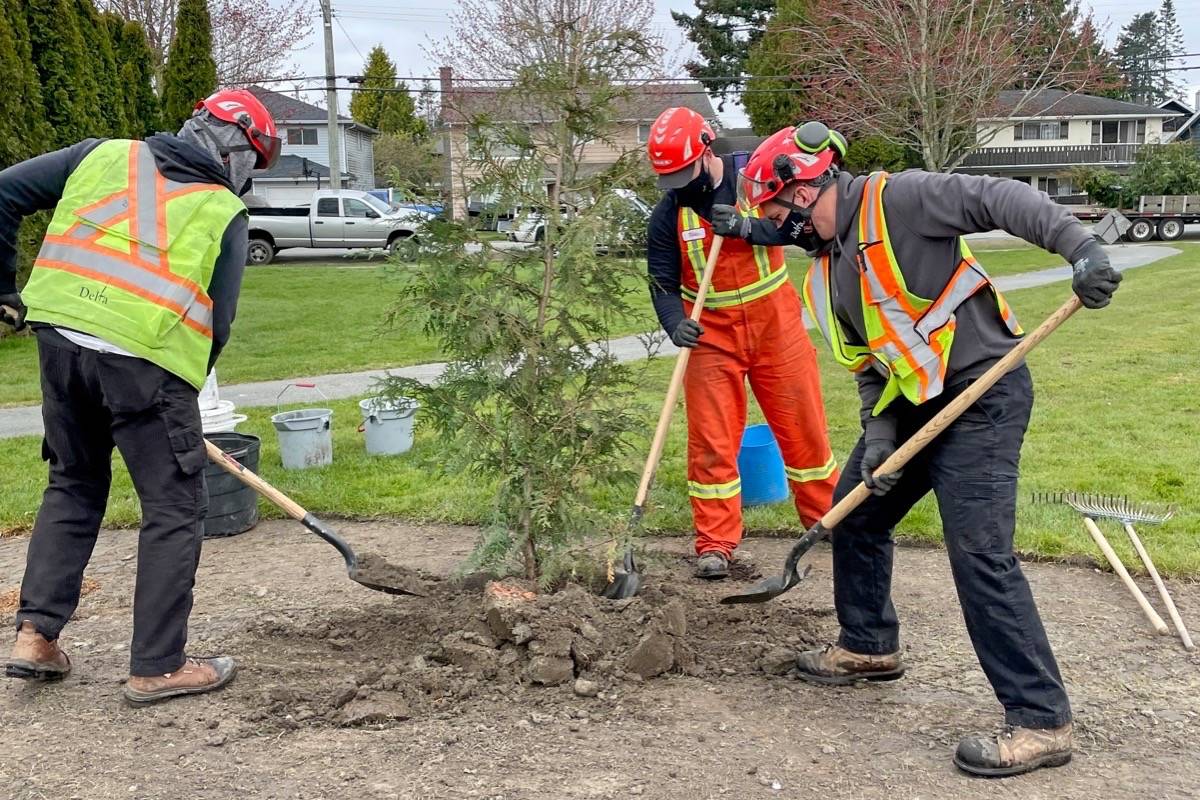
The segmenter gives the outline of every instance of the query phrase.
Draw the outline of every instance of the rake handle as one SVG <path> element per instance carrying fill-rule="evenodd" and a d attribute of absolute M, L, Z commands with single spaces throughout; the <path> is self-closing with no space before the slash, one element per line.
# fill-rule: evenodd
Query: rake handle
<path fill-rule="evenodd" d="M 875 470 L 874 477 L 888 475 L 900 469 L 990 389 L 1001 378 L 1017 366 L 1032 349 L 1054 331 L 1081 307 L 1081 301 L 1073 294 L 1065 303 L 1032 332 L 1027 335 L 1003 357 L 924 425 Z M 865 484 L 860 482 L 856 487 L 822 517 L 819 524 L 826 530 L 832 530 L 872 494 Z"/>
<path fill-rule="evenodd" d="M 1148 552 L 1144 547 L 1132 524 L 1128 522 L 1123 522 L 1124 528 L 1132 543 L 1153 581 L 1186 650 L 1190 651 L 1194 649 L 1194 644 L 1186 628 L 1174 602 L 1157 570 L 1154 565 Z"/>
<path fill-rule="evenodd" d="M 1102 532 L 1091 517 L 1084 516 L 1083 520 L 1087 530 L 1110 564 L 1114 571 L 1118 575 L 1138 604 L 1158 634 L 1163 635 L 1169 635 L 1169 630 L 1166 624 L 1153 608 L 1141 590 L 1133 580 Z"/>
<path fill-rule="evenodd" d="M 635 509 L 644 508 L 650 487 L 659 464 L 672 417 L 676 406 L 692 350 L 683 346 L 678 354 L 657 424 L 648 457 L 643 471 L 635 500 Z M 699 285 L 690 318 L 693 321 L 698 322 L 709 290 L 724 237 L 715 234 Z M 635 516 L 641 515 L 635 510 Z"/>
<path fill-rule="evenodd" d="M 307 515 L 305 509 L 257 475 L 246 468 L 230 455 L 205 438 L 206 451 L 210 459 L 219 466 L 272 502 L 293 519 L 303 522 Z"/>

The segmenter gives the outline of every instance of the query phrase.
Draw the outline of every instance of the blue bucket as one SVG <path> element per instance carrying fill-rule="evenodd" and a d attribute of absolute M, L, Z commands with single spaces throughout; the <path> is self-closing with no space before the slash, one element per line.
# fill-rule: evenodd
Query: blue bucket
<path fill-rule="evenodd" d="M 785 501 L 789 498 L 789 489 L 780 449 L 767 423 L 746 427 L 743 435 L 742 444 L 737 460 L 742 486 L 741 498 L 743 507 L 773 504 Z"/>

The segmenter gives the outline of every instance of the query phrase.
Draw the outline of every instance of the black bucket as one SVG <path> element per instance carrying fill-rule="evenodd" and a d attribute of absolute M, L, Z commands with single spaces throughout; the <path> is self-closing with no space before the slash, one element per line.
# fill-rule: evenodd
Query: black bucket
<path fill-rule="evenodd" d="M 205 475 L 208 492 L 208 512 L 204 522 L 204 538 L 232 536 L 249 530 L 257 524 L 258 517 L 257 493 L 221 467 L 210 460 L 205 469 Z M 205 437 L 252 472 L 258 472 L 261 441 L 258 437 L 235 433 L 212 433 Z"/>

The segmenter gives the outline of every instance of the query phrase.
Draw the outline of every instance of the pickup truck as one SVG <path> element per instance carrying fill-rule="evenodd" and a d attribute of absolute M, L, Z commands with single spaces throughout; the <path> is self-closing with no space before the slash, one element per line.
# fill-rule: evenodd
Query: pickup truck
<path fill-rule="evenodd" d="M 252 265 L 267 265 L 279 251 L 290 248 L 382 248 L 391 251 L 400 242 L 416 235 L 433 214 L 421 210 L 391 207 L 384 201 L 364 191 L 352 190 L 316 190 L 310 205 L 284 208 L 250 207 L 248 261 Z"/>

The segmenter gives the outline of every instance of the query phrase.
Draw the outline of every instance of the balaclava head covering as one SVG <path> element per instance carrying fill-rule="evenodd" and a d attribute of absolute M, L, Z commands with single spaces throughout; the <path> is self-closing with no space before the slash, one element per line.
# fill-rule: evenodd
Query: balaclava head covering
<path fill-rule="evenodd" d="M 239 196 L 244 195 L 251 188 L 251 175 L 258 158 L 257 154 L 249 145 L 246 134 L 239 126 L 216 119 L 205 111 L 186 121 L 178 133 L 179 137 L 201 148 L 223 166 L 230 184 Z"/>

